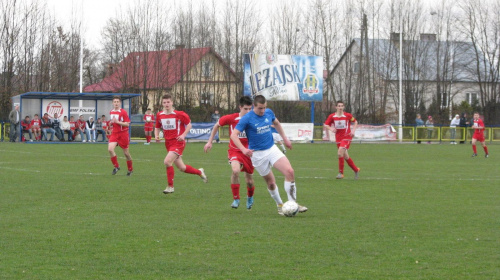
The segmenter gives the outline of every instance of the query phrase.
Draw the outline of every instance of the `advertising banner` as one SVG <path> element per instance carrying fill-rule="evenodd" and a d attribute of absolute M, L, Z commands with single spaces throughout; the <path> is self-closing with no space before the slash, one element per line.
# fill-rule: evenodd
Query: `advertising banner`
<path fill-rule="evenodd" d="M 49 116 L 49 118 L 53 118 L 54 117 L 54 113 L 57 113 L 59 117 L 64 116 L 64 115 L 68 116 L 68 101 L 66 100 L 48 100 L 44 99 L 42 105 L 42 116 L 39 117 L 43 117 L 46 112 Z"/>
<path fill-rule="evenodd" d="M 312 123 L 281 123 L 282 126 L 284 130 L 285 134 L 290 141 L 297 142 L 310 142 L 313 140 L 313 136 L 314 124 Z"/>
<path fill-rule="evenodd" d="M 187 135 L 186 134 L 186 139 L 207 140 L 209 139 L 214 123 L 192 123 L 192 127 Z M 215 136 L 214 140 L 219 138 L 218 131 Z"/>
<path fill-rule="evenodd" d="M 273 54 L 244 54 L 243 60 L 244 72 L 244 95 L 251 96 L 252 98 L 256 95 L 263 95 L 267 100 L 294 101 L 322 101 L 323 97 L 323 58 L 319 56 L 283 55 Z"/>
<path fill-rule="evenodd" d="M 367 125 L 358 125 L 354 136 L 352 141 L 388 141 L 397 140 L 397 133 L 395 129 L 389 124 L 377 126 Z M 328 139 L 325 129 L 323 132 L 323 140 L 328 141 L 335 142 L 335 134 L 329 133 L 330 138 Z"/>

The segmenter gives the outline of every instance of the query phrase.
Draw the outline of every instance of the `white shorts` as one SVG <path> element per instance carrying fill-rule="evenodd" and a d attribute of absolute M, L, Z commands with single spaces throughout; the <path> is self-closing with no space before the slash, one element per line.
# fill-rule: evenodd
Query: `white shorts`
<path fill-rule="evenodd" d="M 283 139 L 279 133 L 272 133 L 274 142 L 284 141 L 283 140 Z"/>
<path fill-rule="evenodd" d="M 254 151 L 252 157 L 251 156 L 252 163 L 255 168 L 260 175 L 264 176 L 268 175 L 271 171 L 272 166 L 281 158 L 285 156 L 279 149 L 275 144 L 272 147 L 266 150 Z"/>

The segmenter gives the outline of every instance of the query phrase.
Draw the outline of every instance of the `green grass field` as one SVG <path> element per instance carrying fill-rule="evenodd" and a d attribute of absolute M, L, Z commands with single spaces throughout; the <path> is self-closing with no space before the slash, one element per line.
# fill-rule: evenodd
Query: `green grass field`
<path fill-rule="evenodd" d="M 203 154 L 203 143 L 188 143 L 183 161 L 197 168 L 204 167 L 210 182 L 204 184 L 199 177 L 176 171 L 174 195 L 162 195 L 167 181 L 163 164 L 165 153 L 163 144 L 131 145 L 131 153 L 134 159 L 134 175 L 127 178 L 124 155 L 117 149 L 122 170 L 113 177 L 106 144 L 71 144 L 64 145 L 0 143 L 0 279 L 500 279 L 500 145 L 489 145 L 491 157 L 485 160 L 482 148 L 478 147 L 479 158 L 471 158 L 471 145 L 353 144 L 350 153 L 357 165 L 362 168 L 360 180 L 353 180 L 353 171 L 346 165 L 346 179 L 335 180 L 338 165 L 333 144 L 297 144 L 287 154 L 296 172 L 299 202 L 310 210 L 293 218 L 279 216 L 262 180 L 256 173 L 255 207 L 249 212 L 244 206 L 245 190 L 241 190 L 243 206 L 236 210 L 230 208 L 232 198 L 229 183 L 230 169 L 226 160 L 226 144 L 216 144 L 209 154 Z M 277 175 L 282 198 L 286 200 L 282 175 Z"/>

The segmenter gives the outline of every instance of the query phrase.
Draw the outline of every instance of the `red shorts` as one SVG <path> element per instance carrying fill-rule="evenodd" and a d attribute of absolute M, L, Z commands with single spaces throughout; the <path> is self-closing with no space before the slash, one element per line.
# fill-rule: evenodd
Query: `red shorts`
<path fill-rule="evenodd" d="M 471 138 L 475 139 L 480 142 L 485 142 L 485 139 L 484 134 L 479 135 L 473 134 L 473 137 Z"/>
<path fill-rule="evenodd" d="M 165 146 L 168 152 L 172 151 L 173 152 L 180 156 L 182 156 L 182 154 L 184 150 L 186 145 L 186 141 L 177 141 L 176 139 L 168 140 L 165 139 Z"/>
<path fill-rule="evenodd" d="M 351 139 L 344 139 L 339 142 L 341 143 L 337 143 L 337 148 L 341 148 L 341 147 L 346 149 L 347 151 L 350 147 L 351 141 Z"/>
<path fill-rule="evenodd" d="M 153 131 L 153 127 L 152 126 L 150 127 L 145 126 L 144 129 L 145 132 L 152 132 Z"/>
<path fill-rule="evenodd" d="M 228 150 L 228 156 L 229 162 L 236 161 L 240 163 L 241 167 L 241 171 L 243 171 L 249 174 L 253 174 L 254 170 L 254 168 L 252 164 L 251 158 L 245 155 L 240 151 L 230 150 Z"/>
<path fill-rule="evenodd" d="M 109 138 L 109 143 L 113 143 L 115 142 L 123 149 L 127 149 L 129 146 L 130 140 L 128 131 L 124 131 L 126 132 L 112 133 L 111 136 Z"/>

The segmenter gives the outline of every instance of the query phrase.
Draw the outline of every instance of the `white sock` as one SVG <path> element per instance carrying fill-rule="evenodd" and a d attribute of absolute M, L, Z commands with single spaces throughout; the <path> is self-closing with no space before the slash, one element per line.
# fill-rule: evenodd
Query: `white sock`
<path fill-rule="evenodd" d="M 282 144 L 281 145 L 282 150 L 286 150 L 285 146 Z"/>
<path fill-rule="evenodd" d="M 278 188 L 276 185 L 274 190 L 270 190 L 268 189 L 269 192 L 271 196 L 275 201 L 277 205 L 279 205 L 283 204 L 283 203 L 280 196 L 278 189 Z"/>
<path fill-rule="evenodd" d="M 295 182 L 291 182 L 285 181 L 284 187 L 288 197 L 288 200 L 296 201 L 296 189 Z"/>

